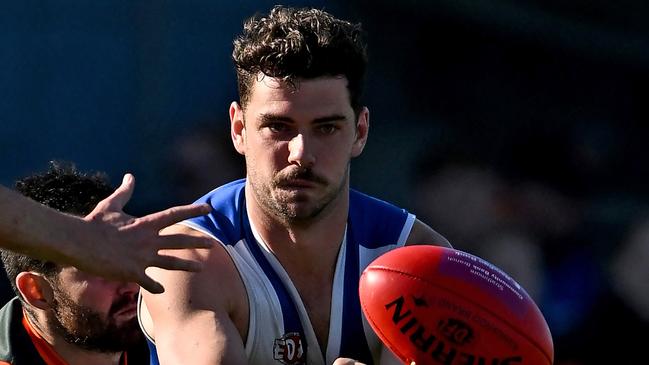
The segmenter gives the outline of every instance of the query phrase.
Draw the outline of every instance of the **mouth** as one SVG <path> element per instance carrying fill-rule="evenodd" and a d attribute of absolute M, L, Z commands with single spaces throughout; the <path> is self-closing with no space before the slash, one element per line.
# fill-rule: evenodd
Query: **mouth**
<path fill-rule="evenodd" d="M 312 180 L 306 179 L 302 179 L 298 178 L 296 179 L 291 179 L 283 181 L 277 185 L 278 187 L 289 190 L 296 189 L 305 189 L 314 188 L 319 184 Z"/>
<path fill-rule="evenodd" d="M 129 318 L 135 316 L 137 313 L 137 302 L 132 302 L 123 306 L 116 311 L 114 312 L 113 316 L 118 317 L 127 317 Z"/>

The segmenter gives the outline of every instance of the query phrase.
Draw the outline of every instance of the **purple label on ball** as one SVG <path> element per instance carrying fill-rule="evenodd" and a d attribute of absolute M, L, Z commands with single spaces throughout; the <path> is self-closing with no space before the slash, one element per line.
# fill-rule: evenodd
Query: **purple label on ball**
<path fill-rule="evenodd" d="M 522 318 L 527 307 L 522 304 L 528 296 L 522 287 L 500 269 L 492 264 L 476 256 L 457 250 L 446 250 L 446 252 L 441 258 L 438 271 L 442 274 L 459 278 L 460 280 L 472 283 L 488 292 L 492 292 L 498 298 L 515 314 Z"/>

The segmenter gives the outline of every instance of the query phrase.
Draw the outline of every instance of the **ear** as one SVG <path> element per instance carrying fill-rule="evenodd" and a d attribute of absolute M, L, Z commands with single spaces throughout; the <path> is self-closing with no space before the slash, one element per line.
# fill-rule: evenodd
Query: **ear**
<path fill-rule="evenodd" d="M 16 285 L 24 301 L 33 307 L 44 310 L 50 309 L 53 298 L 53 291 L 50 284 L 41 274 L 32 272 L 20 272 L 16 278 Z"/>
<path fill-rule="evenodd" d="M 232 102 L 229 109 L 229 113 L 231 124 L 231 136 L 233 144 L 237 152 L 245 156 L 245 125 L 244 120 L 243 109 L 238 102 Z"/>
<path fill-rule="evenodd" d="M 352 147 L 352 157 L 356 157 L 361 154 L 365 146 L 368 137 L 369 129 L 369 111 L 367 107 L 363 107 L 362 111 L 359 114 L 356 124 L 356 137 L 354 143 Z"/>

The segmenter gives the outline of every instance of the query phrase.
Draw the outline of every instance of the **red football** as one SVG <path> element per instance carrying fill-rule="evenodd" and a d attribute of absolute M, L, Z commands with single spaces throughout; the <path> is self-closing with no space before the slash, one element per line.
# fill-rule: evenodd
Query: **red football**
<path fill-rule="evenodd" d="M 370 264 L 361 275 L 359 290 L 362 308 L 370 324 L 386 346 L 407 364 L 486 365 L 512 365 L 516 364 L 545 365 L 552 364 L 554 353 L 551 335 L 543 315 L 524 289 L 500 269 L 478 257 L 455 249 L 424 245 L 399 248 L 382 255 Z"/>

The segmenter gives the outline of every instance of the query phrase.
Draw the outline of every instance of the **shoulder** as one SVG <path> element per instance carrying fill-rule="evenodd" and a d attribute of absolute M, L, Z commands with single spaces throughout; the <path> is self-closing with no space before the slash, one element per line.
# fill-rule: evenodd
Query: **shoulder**
<path fill-rule="evenodd" d="M 22 305 L 18 297 L 14 297 L 14 298 L 8 301 L 0 310 L 0 333 L 2 334 L 1 338 L 8 334 L 9 332 L 18 328 L 22 328 L 22 315 L 23 317 Z M 0 340 L 0 345 L 2 342 Z"/>
<path fill-rule="evenodd" d="M 420 245 L 424 244 L 441 246 L 448 247 L 452 247 L 449 241 L 439 233 L 433 229 L 429 226 L 418 219 L 416 219 L 411 230 L 405 245 Z"/>
<path fill-rule="evenodd" d="M 0 364 L 5 364 L 1 361 L 9 361 L 12 357 L 12 351 L 11 344 L 12 332 L 17 331 L 17 324 L 20 320 L 19 315 L 22 316 L 21 305 L 16 297 L 5 304 L 0 310 L 0 340 Z"/>
<path fill-rule="evenodd" d="M 242 217 L 245 213 L 245 180 L 241 179 L 219 187 L 213 190 L 197 200 L 196 203 L 207 203 L 213 208 L 209 214 L 189 219 L 182 223 L 186 225 L 215 237 L 224 244 L 232 244 L 238 241 L 242 237 L 243 228 L 241 225 Z"/>
<path fill-rule="evenodd" d="M 404 209 L 382 200 L 351 189 L 350 192 L 350 219 L 356 223 L 360 223 L 365 227 L 372 227 L 371 230 L 380 232 L 385 237 L 392 237 L 397 234 L 392 241 L 397 242 L 396 239 L 400 233 L 408 234 L 405 245 L 428 244 L 448 247 L 452 247 L 448 240 L 429 226 Z M 395 233 L 391 236 L 389 234 L 390 232 Z"/>
<path fill-rule="evenodd" d="M 159 305 L 166 310 L 172 308 L 178 313 L 187 313 L 197 308 L 218 309 L 229 313 L 240 308 L 246 299 L 245 287 L 233 261 L 223 244 L 216 239 L 213 247 L 209 249 L 197 249 L 163 250 L 160 254 L 172 256 L 201 263 L 201 270 L 197 272 L 173 271 L 152 267 L 146 270 L 153 279 L 162 283 L 165 288 L 165 292 L 161 294 L 151 294 L 143 290 L 143 297 L 149 310 L 154 311 L 150 303 Z M 181 239 L 183 235 L 208 237 L 215 238 L 204 233 L 183 225 L 175 225 L 165 229 L 161 233 L 167 235 L 173 235 Z"/>
<path fill-rule="evenodd" d="M 349 221 L 354 238 L 362 245 L 374 248 L 388 244 L 402 243 L 414 220 L 414 216 L 405 210 L 385 201 L 378 199 L 351 189 L 350 196 Z"/>
<path fill-rule="evenodd" d="M 375 214 L 403 214 L 407 213 L 404 209 L 400 208 L 393 204 L 378 198 L 374 197 L 353 189 L 350 189 L 350 208 L 353 210 L 360 210 Z"/>
<path fill-rule="evenodd" d="M 163 284 L 165 291 L 160 294 L 152 294 L 144 290 L 141 291 L 143 300 L 140 310 L 141 325 L 147 334 L 155 340 L 158 354 L 162 362 L 175 363 L 221 363 L 215 360 L 223 357 L 238 356 L 241 339 L 246 338 L 249 314 L 247 296 L 244 284 L 224 244 L 215 239 L 215 245 L 209 249 L 195 249 L 165 250 L 160 253 L 202 263 L 202 269 L 198 272 L 188 272 L 164 270 L 152 267 L 146 270 L 153 279 Z M 174 235 L 180 239 L 185 235 L 215 237 L 182 225 L 175 225 L 164 230 L 162 234 Z M 224 344 L 229 349 L 221 351 Z"/>
<path fill-rule="evenodd" d="M 0 311 L 0 365 L 9 364 L 25 364 L 44 365 L 44 364 L 22 322 L 23 316 L 22 305 L 17 297 L 13 297 Z"/>
<path fill-rule="evenodd" d="M 207 203 L 216 208 L 217 207 L 226 209 L 231 208 L 236 208 L 239 204 L 239 199 L 245 188 L 246 180 L 244 179 L 240 179 L 218 187 L 212 190 L 196 200 L 196 202 Z"/>
<path fill-rule="evenodd" d="M 221 241 L 212 235 L 181 224 L 177 224 L 163 230 L 160 234 L 167 235 L 172 235 L 180 239 L 184 236 L 207 237 L 212 238 L 215 242 L 214 246 L 209 249 L 177 249 L 161 250 L 162 254 L 199 262 L 202 266 L 200 272 L 173 271 L 154 268 L 150 268 L 151 274 L 155 278 L 172 281 L 178 284 L 187 284 L 194 288 L 198 289 L 204 287 L 208 287 L 212 288 L 211 292 L 215 291 L 220 292 L 218 297 L 227 297 L 228 289 L 233 289 L 229 286 L 241 282 L 237 269 L 230 255 Z M 218 277 L 218 281 L 213 279 Z"/>

